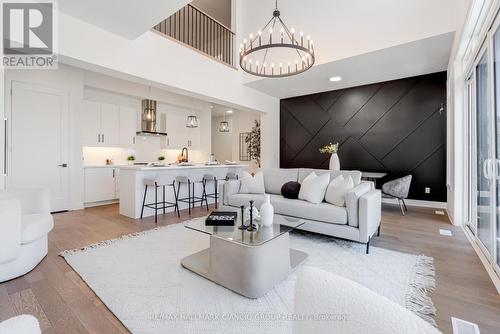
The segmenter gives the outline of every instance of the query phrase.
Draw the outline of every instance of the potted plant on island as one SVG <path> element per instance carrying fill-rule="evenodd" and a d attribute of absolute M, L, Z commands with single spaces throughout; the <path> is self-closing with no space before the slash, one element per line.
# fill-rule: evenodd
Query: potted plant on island
<path fill-rule="evenodd" d="M 339 158 L 337 153 L 339 147 L 339 143 L 334 144 L 330 143 L 319 149 L 319 152 L 323 154 L 331 154 L 329 165 L 329 169 L 332 170 L 340 170 L 340 163 Z"/>
<path fill-rule="evenodd" d="M 133 163 L 135 160 L 135 156 L 133 155 L 129 155 L 127 158 L 127 160 L 129 165 L 133 165 Z"/>
<path fill-rule="evenodd" d="M 159 163 L 163 165 L 165 160 L 165 156 L 162 155 L 158 157 L 158 159 Z"/>

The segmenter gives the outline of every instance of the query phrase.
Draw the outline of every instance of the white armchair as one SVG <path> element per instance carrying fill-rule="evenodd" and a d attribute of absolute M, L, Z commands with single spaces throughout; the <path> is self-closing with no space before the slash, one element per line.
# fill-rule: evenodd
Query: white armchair
<path fill-rule="evenodd" d="M 53 229 L 53 219 L 50 213 L 50 202 L 49 191 L 46 189 L 17 189 L 11 190 L 0 191 L 0 283 L 23 275 L 32 270 L 48 253 L 48 233 Z"/>

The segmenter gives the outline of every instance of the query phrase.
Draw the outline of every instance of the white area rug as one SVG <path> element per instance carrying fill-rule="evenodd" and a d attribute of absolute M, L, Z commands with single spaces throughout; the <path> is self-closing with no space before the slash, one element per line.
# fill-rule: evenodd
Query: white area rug
<path fill-rule="evenodd" d="M 60 253 L 104 303 L 132 333 L 291 333 L 292 322 L 275 319 L 279 315 L 293 315 L 294 291 L 297 276 L 296 272 L 261 298 L 253 300 L 240 296 L 185 269 L 179 263 L 183 257 L 208 247 L 210 236 L 185 228 L 182 223 L 130 235 L 81 248 Z M 303 266 L 316 267 L 351 279 L 407 308 L 432 323 L 435 310 L 427 292 L 434 287 L 434 271 L 432 258 L 401 253 L 370 246 L 370 254 L 365 255 L 365 245 L 304 232 L 293 232 L 291 236 L 291 247 L 308 252 L 309 256 Z"/>

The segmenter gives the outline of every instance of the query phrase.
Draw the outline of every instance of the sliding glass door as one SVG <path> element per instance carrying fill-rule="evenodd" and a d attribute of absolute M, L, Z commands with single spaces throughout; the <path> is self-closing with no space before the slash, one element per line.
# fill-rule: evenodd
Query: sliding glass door
<path fill-rule="evenodd" d="M 500 135 L 500 28 L 497 23 L 497 27 L 492 38 L 493 50 L 493 58 L 494 78 L 495 94 L 494 115 L 492 125 L 495 145 L 494 158 L 495 171 L 494 176 L 495 189 L 494 194 L 495 203 L 494 216 L 495 225 L 492 225 L 492 232 L 493 236 L 492 241 L 494 249 L 493 252 L 494 259 L 496 259 L 496 269 L 500 269 L 500 185 Z"/>
<path fill-rule="evenodd" d="M 482 244 L 486 249 L 488 253 L 492 252 L 491 232 L 492 228 L 492 214 L 491 201 L 492 177 L 491 140 L 489 95 L 488 55 L 488 48 L 484 48 L 475 69 L 476 78 L 476 124 L 475 128 L 476 136 L 476 204 L 477 202 L 476 211 L 477 219 L 476 224 L 478 237 Z"/>

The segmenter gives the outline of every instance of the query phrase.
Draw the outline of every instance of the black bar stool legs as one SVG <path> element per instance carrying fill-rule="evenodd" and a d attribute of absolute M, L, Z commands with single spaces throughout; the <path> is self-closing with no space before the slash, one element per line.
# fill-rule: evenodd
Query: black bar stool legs
<path fill-rule="evenodd" d="M 141 214 L 140 218 L 143 219 L 144 208 L 150 208 L 155 210 L 155 224 L 159 223 L 158 222 L 158 210 L 162 210 L 164 215 L 166 213 L 166 209 L 173 207 L 175 212 L 176 210 L 179 217 L 179 210 L 177 202 L 172 202 L 166 201 L 166 186 L 173 186 L 174 196 L 176 196 L 176 191 L 174 183 L 164 184 L 160 184 L 156 181 L 146 180 L 143 202 L 141 210 Z M 153 203 L 146 203 L 147 192 L 149 186 L 153 186 L 155 190 L 154 201 Z M 158 188 L 162 187 L 162 200 L 160 203 L 158 200 Z"/>

